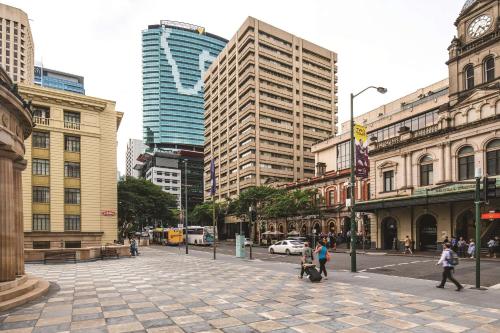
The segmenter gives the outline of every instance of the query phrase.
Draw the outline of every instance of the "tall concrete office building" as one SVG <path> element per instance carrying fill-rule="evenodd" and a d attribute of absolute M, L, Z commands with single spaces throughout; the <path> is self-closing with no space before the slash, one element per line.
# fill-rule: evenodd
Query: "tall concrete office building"
<path fill-rule="evenodd" d="M 161 20 L 160 24 L 152 25 L 142 32 L 143 72 L 143 121 L 144 143 L 152 149 L 184 150 L 191 150 L 202 151 L 204 142 L 203 75 L 212 62 L 227 43 L 225 39 L 209 33 L 202 27 L 185 23 Z"/>
<path fill-rule="evenodd" d="M 138 164 L 143 164 L 136 159 L 145 152 L 146 148 L 142 140 L 134 139 L 129 139 L 126 149 L 126 166 L 125 175 L 129 177 L 133 177 L 137 178 L 140 177 L 140 172 L 133 168 Z"/>
<path fill-rule="evenodd" d="M 315 171 L 314 156 L 311 152 L 311 145 L 336 134 L 337 117 L 337 55 L 333 52 L 249 16 L 214 62 L 205 75 L 205 159 L 204 163 L 205 199 L 210 196 L 210 166 L 212 159 L 216 162 L 217 198 L 235 197 L 245 188 L 272 183 L 286 183 L 313 176 Z"/>
<path fill-rule="evenodd" d="M 20 82 L 33 83 L 34 53 L 34 46 L 31 31 L 27 14 L 20 9 L 3 4 L 0 4 L 0 64 L 6 71 L 14 82 Z"/>

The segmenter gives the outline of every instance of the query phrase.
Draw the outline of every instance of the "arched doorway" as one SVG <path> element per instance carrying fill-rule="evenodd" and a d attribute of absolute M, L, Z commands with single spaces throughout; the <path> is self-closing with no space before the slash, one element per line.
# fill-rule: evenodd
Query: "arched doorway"
<path fill-rule="evenodd" d="M 335 223 L 334 221 L 330 221 L 328 225 L 328 231 L 334 234 L 336 233 Z"/>
<path fill-rule="evenodd" d="M 427 250 L 437 250 L 437 222 L 434 216 L 429 214 L 425 214 L 418 219 L 417 223 L 418 231 L 418 235 L 419 249 L 424 251 Z"/>
<path fill-rule="evenodd" d="M 397 239 L 397 222 L 394 218 L 390 217 L 386 217 L 382 222 L 382 248 L 388 250 L 393 249 L 394 240 Z"/>
<path fill-rule="evenodd" d="M 351 226 L 351 222 L 350 218 L 346 217 L 347 218 L 344 218 L 342 226 L 342 233 L 345 237 L 346 236 L 348 231 L 350 230 Z"/>
<path fill-rule="evenodd" d="M 306 224 L 303 224 L 301 228 L 300 235 L 302 236 L 306 236 L 307 234 L 307 229 Z"/>
<path fill-rule="evenodd" d="M 320 223 L 316 222 L 313 227 L 313 233 L 318 234 L 322 232 L 321 228 Z"/>
<path fill-rule="evenodd" d="M 461 237 L 467 241 L 471 238 L 475 238 L 475 231 L 474 216 L 471 210 L 467 210 L 459 215 L 456 222 L 455 236 L 459 239 Z"/>
<path fill-rule="evenodd" d="M 274 233 L 275 229 L 274 225 L 271 225 L 269 229 L 272 233 L 273 231 Z"/>
<path fill-rule="evenodd" d="M 284 233 L 284 228 L 283 224 L 279 224 L 278 229 L 278 230 L 280 233 Z"/>

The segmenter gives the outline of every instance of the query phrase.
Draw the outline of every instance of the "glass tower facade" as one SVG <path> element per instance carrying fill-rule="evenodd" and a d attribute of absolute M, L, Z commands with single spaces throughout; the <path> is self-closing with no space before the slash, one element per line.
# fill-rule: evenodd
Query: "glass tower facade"
<path fill-rule="evenodd" d="M 84 77 L 76 75 L 45 68 L 38 66 L 34 66 L 34 83 L 41 86 L 51 88 L 57 89 L 80 94 L 85 94 L 84 81 Z"/>
<path fill-rule="evenodd" d="M 202 151 L 204 143 L 204 116 L 203 79 L 206 71 L 226 44 L 227 40 L 212 34 L 206 33 L 204 28 L 184 23 L 168 21 L 161 21 L 160 25 L 151 25 L 142 32 L 143 106 L 143 122 L 144 142 L 152 149 L 159 149 L 163 148 L 197 150 Z"/>

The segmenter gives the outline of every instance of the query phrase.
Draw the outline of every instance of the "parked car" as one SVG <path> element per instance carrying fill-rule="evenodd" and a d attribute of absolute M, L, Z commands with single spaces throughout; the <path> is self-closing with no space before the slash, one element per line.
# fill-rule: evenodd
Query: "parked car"
<path fill-rule="evenodd" d="M 245 246 L 253 246 L 253 241 L 250 240 L 250 238 L 245 238 L 244 245 Z"/>
<path fill-rule="evenodd" d="M 293 236 L 291 236 L 286 239 L 288 240 L 293 240 L 298 241 L 302 243 L 306 242 L 307 240 L 307 238 L 305 237 Z"/>
<path fill-rule="evenodd" d="M 289 255 L 294 254 L 302 254 L 304 246 L 304 243 L 294 240 L 284 240 L 276 243 L 270 246 L 269 245 L 268 251 L 272 254 L 277 253 L 281 253 Z"/>

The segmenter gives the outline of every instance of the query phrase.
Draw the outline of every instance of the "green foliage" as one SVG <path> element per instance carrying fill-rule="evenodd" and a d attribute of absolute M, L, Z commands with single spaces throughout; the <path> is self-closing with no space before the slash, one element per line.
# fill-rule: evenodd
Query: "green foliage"
<path fill-rule="evenodd" d="M 162 191 L 161 187 L 143 179 L 137 179 L 132 177 L 128 177 L 118 182 L 118 207 L 119 235 L 121 239 L 125 238 L 129 232 L 138 231 L 140 224 L 140 218 L 147 225 L 151 225 L 174 226 L 176 221 L 174 212 L 172 210 L 177 206 L 176 197 L 169 193 Z"/>

